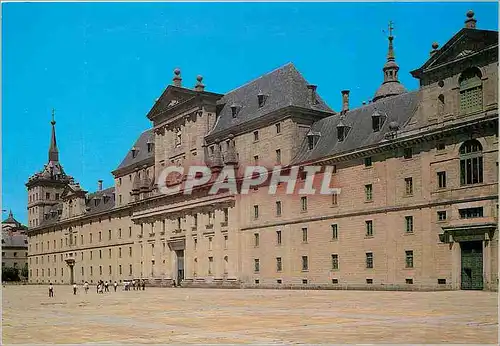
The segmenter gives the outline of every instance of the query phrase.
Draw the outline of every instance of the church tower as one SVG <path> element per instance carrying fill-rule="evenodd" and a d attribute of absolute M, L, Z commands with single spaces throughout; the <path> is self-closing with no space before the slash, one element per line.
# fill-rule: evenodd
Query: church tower
<path fill-rule="evenodd" d="M 56 211 L 50 211 L 52 207 L 60 202 L 60 197 L 65 187 L 74 179 L 65 173 L 62 166 L 59 161 L 59 154 L 57 145 L 54 115 L 54 110 L 52 111 L 51 132 L 51 136 L 48 154 L 48 162 L 40 172 L 36 173 L 28 179 L 26 186 L 28 190 L 28 224 L 29 228 L 35 228 L 42 224 L 46 214 L 50 212 L 58 212 Z"/>
<path fill-rule="evenodd" d="M 389 43 L 387 57 L 387 61 L 383 67 L 384 79 L 383 83 L 377 90 L 373 99 L 373 102 L 386 97 L 397 95 L 404 93 L 406 90 L 402 84 L 398 81 L 398 75 L 399 67 L 395 60 L 395 57 L 393 43 L 394 37 L 392 34 L 393 28 L 391 21 L 389 24 L 389 34 L 388 39 Z"/>

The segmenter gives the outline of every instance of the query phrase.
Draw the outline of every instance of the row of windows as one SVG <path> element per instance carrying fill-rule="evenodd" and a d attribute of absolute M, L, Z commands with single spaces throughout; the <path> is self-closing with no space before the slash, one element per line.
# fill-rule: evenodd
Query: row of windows
<path fill-rule="evenodd" d="M 405 250 L 405 268 L 414 268 L 414 257 L 413 250 Z M 374 256 L 372 252 L 366 252 L 365 255 L 365 264 L 367 269 L 374 269 Z M 340 266 L 339 255 L 337 254 L 331 254 L 331 270 L 339 270 Z M 301 256 L 301 271 L 309 271 L 309 256 Z M 276 271 L 279 272 L 283 271 L 283 261 L 281 257 L 276 257 Z M 256 273 L 260 272 L 261 268 L 261 264 L 260 259 L 256 258 L 254 261 L 254 272 Z"/>
<path fill-rule="evenodd" d="M 51 270 L 49 267 L 46 272 L 47 273 L 47 277 L 56 276 L 57 276 L 57 268 L 53 268 L 52 272 Z M 41 273 L 40 277 L 44 277 L 45 275 L 45 269 L 36 269 L 35 272 L 37 278 Z M 129 264 L 128 269 L 128 274 L 131 275 L 133 274 L 133 269 L 132 264 Z M 122 276 L 123 272 L 122 265 L 118 265 L 118 274 Z M 112 267 L 113 266 L 109 265 L 107 274 L 112 276 L 113 272 Z M 89 272 L 88 272 L 90 276 L 94 275 L 93 265 L 89 267 Z M 85 275 L 85 268 L 81 266 L 80 270 L 81 276 Z M 103 275 L 103 266 L 99 266 L 99 275 Z M 61 268 L 60 272 L 60 276 L 64 276 L 64 268 Z M 33 269 L 30 269 L 29 274 L 31 278 L 33 275 Z"/>
<path fill-rule="evenodd" d="M 483 217 L 483 207 L 476 207 L 472 208 L 459 209 L 459 215 L 461 219 L 468 218 L 474 218 Z M 414 221 L 413 216 L 405 216 L 404 223 L 404 228 L 406 233 L 414 233 Z M 373 220 L 365 220 L 365 236 L 370 237 L 374 236 Z M 332 240 L 337 240 L 339 236 L 338 224 L 331 224 Z M 444 210 L 437 212 L 437 221 L 445 221 L 447 218 L 447 212 Z M 302 231 L 302 240 L 305 244 L 308 240 L 308 228 L 304 227 L 300 230 Z M 282 245 L 282 231 L 278 230 L 276 233 L 276 241 L 278 245 Z M 260 233 L 254 233 L 254 246 L 257 247 L 260 245 Z"/>
<path fill-rule="evenodd" d="M 17 252 L 13 252 L 13 257 L 18 257 L 18 254 L 22 255 L 22 254 Z M 5 258 L 6 256 L 6 252 L 2 252 L 2 257 Z M 29 256 L 28 255 L 28 252 L 25 252 L 25 257 Z"/>

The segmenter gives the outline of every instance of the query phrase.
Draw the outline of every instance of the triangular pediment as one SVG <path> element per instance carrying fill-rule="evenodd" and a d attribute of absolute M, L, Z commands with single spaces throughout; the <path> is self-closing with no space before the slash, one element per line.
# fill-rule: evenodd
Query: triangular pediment
<path fill-rule="evenodd" d="M 84 197 L 86 193 L 87 192 L 79 188 L 79 186 L 73 185 L 67 185 L 63 191 L 61 195 L 61 199 L 65 200 L 66 199 L 71 199 L 75 197 Z"/>
<path fill-rule="evenodd" d="M 423 66 L 416 70 L 411 72 L 413 76 L 418 78 L 420 76 L 428 70 L 442 66 L 455 61 L 481 52 L 489 48 L 496 47 L 498 46 L 498 32 L 486 30 L 468 29 L 464 28 L 456 34 L 430 57 L 428 61 Z"/>
<path fill-rule="evenodd" d="M 195 97 L 196 97 L 196 92 L 192 90 L 187 89 L 170 85 L 169 85 L 162 94 L 159 99 L 156 100 L 154 105 L 147 115 L 147 117 L 151 120 L 157 115 L 175 107 Z"/>

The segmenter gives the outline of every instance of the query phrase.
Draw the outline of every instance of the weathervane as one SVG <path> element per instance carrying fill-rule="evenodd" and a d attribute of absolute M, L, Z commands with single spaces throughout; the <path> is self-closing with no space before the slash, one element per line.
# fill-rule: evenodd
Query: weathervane
<path fill-rule="evenodd" d="M 393 37 L 393 32 L 394 28 L 393 23 L 394 25 L 393 21 L 389 21 L 388 28 L 389 37 Z M 381 30 L 385 33 L 388 33 L 384 30 Z"/>

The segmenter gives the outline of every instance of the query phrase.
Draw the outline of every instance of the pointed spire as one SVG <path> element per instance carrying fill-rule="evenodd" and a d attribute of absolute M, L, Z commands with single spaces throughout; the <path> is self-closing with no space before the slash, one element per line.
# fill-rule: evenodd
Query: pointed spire
<path fill-rule="evenodd" d="M 56 139 L 55 125 L 56 123 L 54 118 L 55 116 L 55 109 L 52 109 L 52 122 L 51 120 L 52 129 L 50 145 L 49 152 L 49 162 L 51 161 L 55 162 L 59 161 L 58 155 L 58 151 Z"/>
<path fill-rule="evenodd" d="M 389 21 L 389 27 L 388 25 L 389 35 L 388 37 L 389 43 L 387 58 L 387 61 L 395 61 L 395 57 L 393 43 L 394 37 L 392 34 L 393 29 L 394 29 L 392 21 Z"/>
<path fill-rule="evenodd" d="M 373 102 L 385 97 L 398 95 L 407 91 L 402 84 L 398 81 L 398 75 L 399 67 L 395 60 L 395 56 L 393 42 L 394 38 L 393 33 L 394 27 L 392 21 L 390 21 L 388 27 L 388 46 L 387 61 L 384 65 L 383 70 L 384 76 L 384 80 L 381 86 L 377 90 L 373 99 Z"/>

